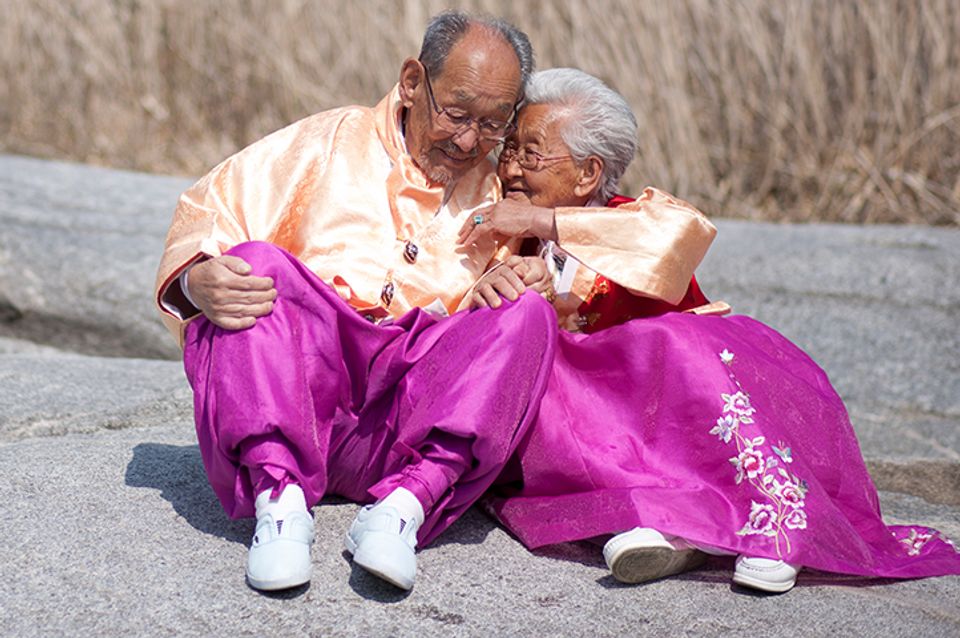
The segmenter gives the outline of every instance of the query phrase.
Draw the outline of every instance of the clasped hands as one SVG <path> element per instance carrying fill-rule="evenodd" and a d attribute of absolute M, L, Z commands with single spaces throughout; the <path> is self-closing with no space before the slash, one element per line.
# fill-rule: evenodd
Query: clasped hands
<path fill-rule="evenodd" d="M 463 245 L 491 240 L 501 241 L 516 237 L 533 237 L 556 240 L 555 218 L 553 209 L 538 207 L 505 199 L 495 204 L 479 210 L 465 222 L 458 234 L 458 243 Z M 528 287 L 548 297 L 553 293 L 552 278 L 542 258 L 512 256 L 482 277 L 475 286 L 471 301 L 471 307 L 488 307 L 497 308 L 502 304 L 501 296 L 512 301 L 517 299 Z"/>

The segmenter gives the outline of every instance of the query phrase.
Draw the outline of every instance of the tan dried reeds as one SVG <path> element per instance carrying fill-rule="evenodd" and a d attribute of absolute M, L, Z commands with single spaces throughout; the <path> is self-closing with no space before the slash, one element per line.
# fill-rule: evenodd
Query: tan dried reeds
<path fill-rule="evenodd" d="M 304 0 L 6 0 L 0 12 L 0 149 L 143 170 L 197 175 L 230 153 L 270 131 L 314 111 L 349 103 L 373 104 L 394 83 L 402 58 L 415 54 L 428 17 L 450 5 L 505 16 L 529 33 L 541 68 L 573 65 L 602 77 L 629 99 L 641 124 L 640 152 L 623 185 L 628 193 L 654 183 L 696 203 L 712 214 L 767 219 L 960 224 L 960 4 L 952 0 L 725 0 L 639 1 L 519 0 L 311 2 Z"/>

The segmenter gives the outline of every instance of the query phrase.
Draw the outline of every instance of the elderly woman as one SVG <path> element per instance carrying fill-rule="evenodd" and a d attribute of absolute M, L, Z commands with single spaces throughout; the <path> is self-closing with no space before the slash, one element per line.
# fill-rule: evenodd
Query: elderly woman
<path fill-rule="evenodd" d="M 804 353 L 771 328 L 745 316 L 721 316 L 724 304 L 709 306 L 690 274 L 703 255 L 702 233 L 663 232 L 670 224 L 709 224 L 690 205 L 649 188 L 635 201 L 614 195 L 617 182 L 635 153 L 636 123 L 624 99 L 591 76 L 569 68 L 538 72 L 531 80 L 516 132 L 505 144 L 498 167 L 506 199 L 486 212 L 483 222 L 462 231 L 463 242 L 482 236 L 537 238 L 553 275 L 556 307 L 562 327 L 553 370 L 537 421 L 486 506 L 529 548 L 613 534 L 603 553 L 616 579 L 637 583 L 690 569 L 704 558 L 699 550 L 736 555 L 734 582 L 765 591 L 785 592 L 794 585 L 799 566 L 866 576 L 915 577 L 960 573 L 960 555 L 943 535 L 926 527 L 886 526 L 845 408 L 822 370 Z M 664 250 L 661 237 L 682 238 L 667 248 L 677 256 L 656 272 L 645 271 L 647 253 Z M 499 300 L 482 287 L 473 294 L 476 305 L 497 305 Z"/>

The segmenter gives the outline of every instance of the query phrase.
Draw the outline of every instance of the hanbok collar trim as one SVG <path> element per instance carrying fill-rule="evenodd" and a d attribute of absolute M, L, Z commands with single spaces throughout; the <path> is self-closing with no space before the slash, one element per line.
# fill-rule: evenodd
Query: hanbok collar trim
<path fill-rule="evenodd" d="M 387 179 L 388 196 L 398 239 L 407 240 L 414 236 L 417 230 L 440 210 L 445 201 L 445 186 L 432 182 L 416 164 L 409 153 L 402 133 L 401 118 L 403 108 L 398 85 L 375 107 L 377 133 L 393 165 L 391 172 Z M 424 218 L 424 211 L 430 211 L 429 217 Z"/>

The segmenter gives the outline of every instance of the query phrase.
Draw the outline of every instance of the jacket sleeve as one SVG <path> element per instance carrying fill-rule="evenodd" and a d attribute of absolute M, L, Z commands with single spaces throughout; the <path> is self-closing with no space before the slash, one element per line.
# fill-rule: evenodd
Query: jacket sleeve
<path fill-rule="evenodd" d="M 615 208 L 589 208 L 561 207 L 556 209 L 556 222 L 560 247 L 590 269 L 623 286 L 635 294 L 661 299 L 675 305 L 683 299 L 695 270 L 705 255 L 717 232 L 715 227 L 698 209 L 658 189 L 647 187 L 638 199 Z"/>
<path fill-rule="evenodd" d="M 165 324 L 182 346 L 184 325 L 191 318 L 176 310 L 184 299 L 179 287 L 179 275 L 194 262 L 219 256 L 237 244 L 254 240 L 290 243 L 283 235 L 289 216 L 297 214 L 295 193 L 305 176 L 323 170 L 326 160 L 324 149 L 337 126 L 340 114 L 328 112 L 293 124 L 262 139 L 221 163 L 181 195 L 174 213 L 155 282 L 154 298 Z"/>

